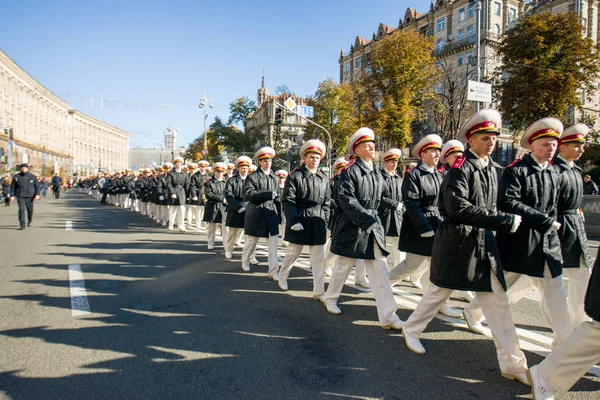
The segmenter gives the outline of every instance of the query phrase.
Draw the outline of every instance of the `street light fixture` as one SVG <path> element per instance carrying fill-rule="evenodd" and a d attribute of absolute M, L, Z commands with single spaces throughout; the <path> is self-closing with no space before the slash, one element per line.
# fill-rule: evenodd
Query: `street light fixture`
<path fill-rule="evenodd" d="M 204 152 L 203 150 L 204 158 L 206 159 L 208 158 L 207 137 L 206 133 L 207 131 L 207 120 L 206 107 L 213 108 L 214 106 L 212 102 L 212 99 L 206 97 L 205 93 L 204 96 L 200 99 L 199 108 L 203 109 L 204 115 Z"/>

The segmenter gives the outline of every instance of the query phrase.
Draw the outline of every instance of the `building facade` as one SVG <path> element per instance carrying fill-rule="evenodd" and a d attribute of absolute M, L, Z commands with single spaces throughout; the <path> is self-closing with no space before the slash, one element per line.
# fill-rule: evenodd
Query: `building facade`
<path fill-rule="evenodd" d="M 476 52 L 476 15 L 475 4 L 467 0 L 450 1 L 446 0 L 438 0 L 431 4 L 428 13 L 420 13 L 413 9 L 408 8 L 396 27 L 380 24 L 370 40 L 357 36 L 349 51 L 339 53 L 340 82 L 352 82 L 359 78 L 367 62 L 373 43 L 398 30 L 418 32 L 433 39 L 436 55 L 445 74 L 451 74 L 452 86 L 465 90 L 467 81 L 475 78 Z M 493 72 L 502 65 L 496 50 L 505 31 L 511 28 L 524 14 L 544 12 L 563 13 L 574 11 L 578 13 L 586 34 L 596 42 L 600 37 L 599 32 L 600 22 L 599 5 L 592 0 L 539 0 L 528 3 L 522 0 L 487 0 L 482 2 L 481 17 L 480 76 L 483 81 L 492 76 Z M 510 131 L 504 130 L 493 158 L 504 164 L 509 163 L 522 151 L 517 144 L 513 144 Z M 587 101 L 583 92 L 584 111 L 596 121 L 595 129 L 600 129 L 600 121 L 598 107 L 600 94 L 596 93 L 591 101 Z M 459 104 L 464 110 L 463 118 L 468 117 L 474 110 L 471 104 Z M 447 86 L 441 81 L 435 89 L 437 93 L 447 90 Z M 572 110 L 570 118 L 573 123 L 580 116 L 576 110 Z M 482 106 L 495 108 L 498 104 L 490 103 Z"/>
<path fill-rule="evenodd" d="M 38 82 L 15 63 L 10 57 L 0 50 L 0 138 L 1 166 L 6 170 L 23 162 L 28 162 L 35 173 L 51 173 L 55 171 L 65 175 L 91 175 L 101 170 L 112 171 L 126 169 L 129 161 L 129 133 L 76 110 Z"/>
<path fill-rule="evenodd" d="M 297 105 L 306 105 L 305 99 L 297 97 L 293 94 L 289 94 L 270 95 L 268 90 L 265 85 L 265 80 L 263 75 L 261 88 L 257 92 L 257 109 L 248 115 L 246 126 L 246 130 L 258 130 L 263 138 L 262 144 L 276 147 L 275 141 L 281 140 L 281 147 L 287 151 L 297 151 L 303 142 L 305 129 L 307 122 L 299 117 L 283 110 L 281 125 L 279 127 L 281 131 L 281 138 L 277 138 L 277 127 L 275 123 L 276 108 L 280 107 L 276 104 L 283 104 L 289 97 L 293 98 Z"/>

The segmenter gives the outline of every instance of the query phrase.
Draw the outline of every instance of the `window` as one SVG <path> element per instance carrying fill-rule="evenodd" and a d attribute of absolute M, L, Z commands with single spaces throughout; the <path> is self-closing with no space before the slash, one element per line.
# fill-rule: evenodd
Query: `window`
<path fill-rule="evenodd" d="M 350 62 L 346 62 L 344 65 L 344 70 L 347 74 L 350 70 Z"/>
<path fill-rule="evenodd" d="M 458 76 L 457 81 L 458 87 L 461 88 L 463 87 L 463 78 L 462 76 Z"/>
<path fill-rule="evenodd" d="M 500 36 L 501 34 L 501 29 L 499 24 L 495 24 L 494 27 L 494 32 L 496 36 Z"/>
<path fill-rule="evenodd" d="M 458 33 L 458 37 L 459 43 L 463 42 L 465 38 L 465 33 L 464 29 L 460 29 Z"/>
<path fill-rule="evenodd" d="M 473 25 L 471 25 L 467 27 L 467 40 L 470 42 L 474 40 L 473 31 Z"/>
<path fill-rule="evenodd" d="M 360 68 L 361 63 L 361 59 L 359 56 L 356 60 L 355 58 L 355 68 Z"/>
<path fill-rule="evenodd" d="M 428 27 L 427 25 L 422 27 L 419 30 L 420 34 L 424 35 L 425 36 L 429 35 L 428 34 Z"/>
<path fill-rule="evenodd" d="M 441 94 L 443 90 L 442 85 L 443 84 L 436 84 L 435 89 L 434 88 L 435 92 L 435 93 L 440 94 Z"/>
<path fill-rule="evenodd" d="M 581 24 L 583 28 L 583 31 L 586 31 L 587 29 L 587 19 L 585 18 L 581 18 Z"/>
<path fill-rule="evenodd" d="M 461 52 L 459 55 L 458 53 L 457 65 L 461 66 L 462 64 L 463 66 L 463 55 Z"/>
<path fill-rule="evenodd" d="M 438 19 L 437 24 L 437 31 L 441 31 L 445 29 L 445 17 L 441 17 L 443 18 Z"/>
<path fill-rule="evenodd" d="M 514 7 L 509 7 L 508 17 L 508 21 L 511 22 L 517 19 L 517 9 L 513 8 Z"/>
<path fill-rule="evenodd" d="M 466 55 L 466 62 L 469 63 L 471 62 L 472 52 L 470 51 L 468 51 Z"/>
<path fill-rule="evenodd" d="M 464 21 L 465 19 L 465 9 L 463 8 L 462 7 L 459 11 L 459 22 Z"/>
<path fill-rule="evenodd" d="M 473 17 L 474 15 L 474 6 L 473 4 L 469 4 L 468 9 L 468 17 Z"/>
<path fill-rule="evenodd" d="M 436 45 L 436 48 L 438 53 L 442 52 L 444 48 L 444 44 L 445 44 L 443 39 L 439 39 Z"/>
<path fill-rule="evenodd" d="M 498 16 L 502 15 L 501 14 L 501 3 L 497 2 L 494 2 L 494 14 Z"/>

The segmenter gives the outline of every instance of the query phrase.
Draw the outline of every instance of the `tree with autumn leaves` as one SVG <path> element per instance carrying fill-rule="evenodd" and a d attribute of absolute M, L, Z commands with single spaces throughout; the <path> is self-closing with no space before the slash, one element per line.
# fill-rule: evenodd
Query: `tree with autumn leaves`
<path fill-rule="evenodd" d="M 565 14 L 543 13 L 522 18 L 515 27 L 507 31 L 498 51 L 503 63 L 497 71 L 498 83 L 495 87 L 503 118 L 513 131 L 520 132 L 533 122 L 541 118 L 550 116 L 558 118 L 567 124 L 573 122 L 570 112 L 574 107 L 584 113 L 583 99 L 589 99 L 597 90 L 597 82 L 600 75 L 600 49 L 585 33 L 577 15 L 572 12 Z"/>
<path fill-rule="evenodd" d="M 315 111 L 314 121 L 330 131 L 334 147 L 340 155 L 344 154 L 348 138 L 354 131 L 362 126 L 369 126 L 376 132 L 380 140 L 390 147 L 404 147 L 412 142 L 412 125 L 415 120 L 422 117 L 421 109 L 424 103 L 434 97 L 433 87 L 440 73 L 433 55 L 433 41 L 416 32 L 407 32 L 397 31 L 372 44 L 373 45 L 361 77 L 353 82 L 337 84 L 330 78 L 320 83 L 315 93 L 309 100 L 309 105 L 313 106 Z M 327 139 L 320 130 L 314 127 L 307 127 L 305 137 L 319 137 L 327 143 Z"/>

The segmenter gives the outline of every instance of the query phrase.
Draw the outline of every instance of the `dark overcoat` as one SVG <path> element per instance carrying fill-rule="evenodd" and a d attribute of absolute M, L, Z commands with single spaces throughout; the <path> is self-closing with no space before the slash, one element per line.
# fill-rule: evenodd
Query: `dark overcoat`
<path fill-rule="evenodd" d="M 589 252 L 588 241 L 585 231 L 583 214 L 580 209 L 583 195 L 583 182 L 581 178 L 582 169 L 574 164 L 570 165 L 567 161 L 560 157 L 555 158 L 553 165 L 558 174 L 559 188 L 558 203 L 557 207 L 558 217 L 557 221 L 562 225 L 558 233 L 561 246 L 561 252 L 563 259 L 563 268 L 580 268 L 582 259 L 585 267 L 591 268 L 592 264 L 592 259 Z"/>
<path fill-rule="evenodd" d="M 219 181 L 213 177 L 204 183 L 204 192 L 207 199 L 203 216 L 203 222 L 221 223 L 223 218 L 225 217 L 225 197 L 224 193 L 226 182 L 223 180 Z"/>
<path fill-rule="evenodd" d="M 406 210 L 403 216 L 399 242 L 399 249 L 405 252 L 425 256 L 431 256 L 434 237 L 425 238 L 420 235 L 430 231 L 435 232 L 441 221 L 438 206 L 438 200 L 442 176 L 436 169 L 429 169 L 421 160 L 414 168 L 406 172 L 402 184 L 402 198 Z"/>
<path fill-rule="evenodd" d="M 204 183 L 207 179 L 207 174 L 202 174 L 198 171 L 191 176 L 190 181 L 189 193 L 190 199 L 190 204 L 195 205 L 204 205 L 204 186 L 203 188 Z M 193 200 L 193 198 L 197 198 L 197 200 Z"/>
<path fill-rule="evenodd" d="M 259 168 L 245 179 L 243 190 L 244 194 L 244 198 L 248 203 L 246 214 L 244 229 L 245 234 L 257 237 L 269 237 L 269 235 L 275 236 L 279 234 L 279 226 L 280 216 L 278 215 L 275 195 L 278 188 L 278 178 L 271 169 L 270 174 L 265 174 L 261 168 Z"/>
<path fill-rule="evenodd" d="M 379 247 L 382 254 L 386 256 L 390 254 L 385 250 L 385 232 L 378 211 L 382 198 L 388 195 L 388 186 L 386 180 L 379 168 L 370 169 L 362 159 L 357 158 L 355 162 L 340 174 L 338 200 L 341 211 L 332 227 L 331 246 L 331 252 L 337 255 L 357 259 L 366 259 L 371 260 L 375 259 L 374 248 L 374 241 Z M 367 230 L 374 225 L 374 229 L 367 234 Z"/>
<path fill-rule="evenodd" d="M 156 204 L 161 205 L 169 205 L 169 197 L 170 195 L 168 189 L 167 182 L 168 174 L 163 174 L 156 178 L 155 196 L 156 200 Z M 162 200 L 160 199 L 161 195 L 163 198 Z"/>
<path fill-rule="evenodd" d="M 165 177 L 168 196 L 168 200 L 170 205 L 185 205 L 186 195 L 189 189 L 190 178 L 188 174 L 182 170 L 183 171 L 178 172 L 174 169 Z M 176 194 L 176 198 L 172 198 L 172 194 Z"/>
<path fill-rule="evenodd" d="M 461 161 L 455 163 L 448 173 L 441 186 L 439 208 L 443 220 L 436 232 L 432 249 L 430 279 L 437 286 L 451 289 L 460 290 L 491 292 L 491 273 L 494 273 L 506 291 L 506 286 L 498 247 L 494 235 L 494 231 L 509 233 L 515 216 L 497 210 L 498 178 L 496 174 L 497 169 L 492 160 L 487 166 L 469 150 Z"/>
<path fill-rule="evenodd" d="M 328 229 L 332 230 L 334 222 L 341 212 L 341 209 L 338 201 L 339 187 L 340 173 L 331 178 L 329 183 L 331 196 L 330 205 L 330 216 L 328 220 Z"/>
<path fill-rule="evenodd" d="M 244 226 L 246 211 L 240 213 L 239 210 L 243 208 L 247 208 L 248 203 L 244 200 L 243 193 L 243 188 L 245 179 L 239 175 L 235 175 L 227 180 L 224 193 L 227 203 L 227 207 L 226 226 L 234 228 L 244 228 Z"/>
<path fill-rule="evenodd" d="M 591 277 L 589 282 L 584 304 L 585 308 L 585 312 L 589 315 L 588 316 L 596 321 L 600 322 L 600 257 L 597 257 L 596 261 L 593 268 Z"/>
<path fill-rule="evenodd" d="M 12 176 L 11 190 L 10 191 L 12 197 L 31 198 L 40 195 L 40 186 L 36 176 L 29 172 L 20 172 Z"/>
<path fill-rule="evenodd" d="M 391 174 L 382 169 L 383 176 L 387 178 L 387 182 L 389 186 L 389 196 L 382 199 L 382 203 L 379 208 L 380 215 L 387 237 L 396 237 L 400 236 L 400 229 L 402 224 L 403 210 L 397 211 L 398 205 L 402 203 L 402 194 L 401 189 L 403 180 L 397 173 Z"/>
<path fill-rule="evenodd" d="M 552 166 L 543 168 L 528 154 L 521 159 L 514 162 L 505 169 L 499 183 L 498 209 L 502 211 L 513 214 L 517 214 L 522 217 L 522 221 L 517 231 L 513 234 L 498 232 L 496 236 L 501 253 L 502 264 L 505 271 L 515 272 L 541 278 L 547 263 L 553 277 L 560 276 L 562 272 L 562 259 L 560 245 L 557 232 L 550 229 L 557 218 L 558 184 L 558 175 Z"/>
<path fill-rule="evenodd" d="M 310 172 L 306 166 L 302 165 L 290 173 L 286 180 L 281 201 L 286 220 L 285 235 L 285 240 L 291 243 L 301 245 L 324 245 L 327 239 L 326 234 L 327 221 L 329 217 L 330 197 L 329 179 L 325 173 L 319 170 L 314 174 Z M 290 228 L 297 223 L 301 223 L 304 229 L 300 231 L 294 231 Z"/>

